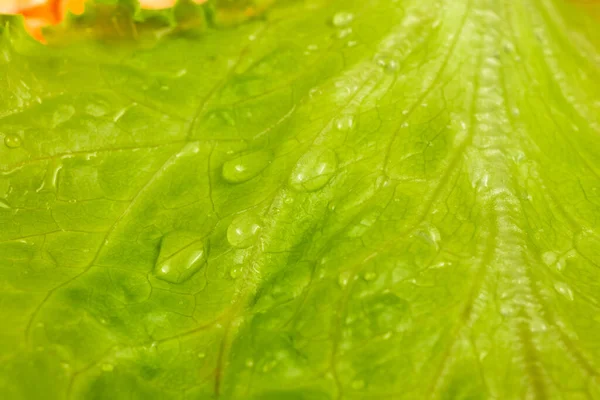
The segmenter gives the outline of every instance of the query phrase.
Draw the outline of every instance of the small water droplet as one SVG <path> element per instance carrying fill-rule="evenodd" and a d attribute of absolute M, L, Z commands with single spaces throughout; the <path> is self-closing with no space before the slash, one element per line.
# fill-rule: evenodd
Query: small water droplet
<path fill-rule="evenodd" d="M 500 314 L 506 317 L 514 316 L 515 315 L 517 310 L 512 305 L 508 304 L 503 304 L 500 308 Z"/>
<path fill-rule="evenodd" d="M 236 279 L 241 275 L 242 269 L 239 267 L 234 267 L 230 269 L 229 274 L 232 279 Z"/>
<path fill-rule="evenodd" d="M 338 39 L 342 39 L 347 37 L 352 34 L 353 31 L 351 27 L 347 27 L 342 29 L 341 28 L 338 32 L 337 30 L 336 36 Z"/>
<path fill-rule="evenodd" d="M 399 68 L 399 62 L 394 59 L 386 55 L 379 55 L 375 57 L 375 62 L 387 72 L 394 72 L 398 70 Z"/>
<path fill-rule="evenodd" d="M 317 87 L 314 87 L 310 89 L 308 93 L 309 94 L 309 98 L 314 98 L 322 94 L 322 90 L 321 89 Z"/>
<path fill-rule="evenodd" d="M 555 264 L 555 268 L 560 272 L 563 271 L 566 265 L 566 261 L 564 258 L 559 258 Z"/>
<path fill-rule="evenodd" d="M 331 149 L 313 149 L 308 152 L 299 160 L 290 177 L 289 183 L 292 188 L 298 191 L 304 191 L 311 192 L 320 189 L 330 181 L 337 169 L 337 156 Z"/>
<path fill-rule="evenodd" d="M 272 157 L 271 153 L 262 150 L 251 153 L 245 154 L 234 159 L 224 163 L 222 169 L 222 175 L 225 180 L 231 183 L 241 183 L 249 180 L 255 177 L 267 167 L 271 161 Z"/>
<path fill-rule="evenodd" d="M 381 188 L 388 187 L 390 184 L 390 178 L 384 175 L 383 175 L 376 177 L 376 181 L 375 183 L 377 188 Z"/>
<path fill-rule="evenodd" d="M 239 248 L 246 248 L 252 245 L 256 240 L 261 229 L 261 222 L 256 214 L 250 212 L 239 216 L 232 221 L 227 230 L 227 239 L 232 246 Z"/>
<path fill-rule="evenodd" d="M 351 40 L 347 42 L 346 46 L 350 48 L 355 46 L 359 43 L 357 41 Z"/>
<path fill-rule="evenodd" d="M 377 274 L 375 272 L 369 271 L 370 272 L 366 272 L 363 276 L 363 279 L 368 282 L 373 281 L 377 278 Z"/>
<path fill-rule="evenodd" d="M 204 359 L 206 357 L 206 353 L 202 352 L 199 352 L 197 355 L 199 359 Z"/>
<path fill-rule="evenodd" d="M 332 25 L 336 27 L 341 27 L 349 25 L 354 19 L 354 14 L 345 11 L 341 11 L 336 13 L 335 13 L 333 17 L 332 18 Z"/>
<path fill-rule="evenodd" d="M 154 273 L 157 278 L 172 283 L 181 283 L 187 280 L 197 272 L 206 263 L 206 251 L 204 243 L 198 235 L 192 232 L 182 231 L 174 231 L 164 236 L 161 243 L 160 252 L 155 267 Z"/>
<path fill-rule="evenodd" d="M 555 290 L 566 298 L 571 301 L 573 301 L 574 297 L 573 293 L 569 285 L 563 282 L 556 282 L 554 286 Z"/>
<path fill-rule="evenodd" d="M 101 369 L 106 372 L 110 372 L 114 370 L 114 366 L 112 364 L 104 363 L 106 364 L 102 364 Z"/>
<path fill-rule="evenodd" d="M 254 362 L 253 359 L 249 358 L 250 359 L 247 359 L 245 363 L 246 367 L 251 368 L 254 366 Z"/>
<path fill-rule="evenodd" d="M 525 160 L 526 156 L 524 152 L 520 151 L 516 151 L 513 155 L 512 157 L 513 161 L 517 164 L 519 164 Z"/>
<path fill-rule="evenodd" d="M 533 320 L 530 324 L 530 328 L 532 332 L 543 332 L 547 331 L 547 326 L 543 320 Z"/>
<path fill-rule="evenodd" d="M 365 386 L 365 382 L 362 380 L 354 380 L 351 385 L 352 389 L 357 390 L 363 389 Z"/>
<path fill-rule="evenodd" d="M 351 130 L 354 126 L 355 120 L 354 122 L 354 117 L 351 115 L 344 115 L 336 120 L 336 128 L 341 131 L 347 131 Z"/>
<path fill-rule="evenodd" d="M 277 361 L 273 360 L 268 362 L 262 367 L 263 372 L 267 372 L 274 368 L 277 364 Z"/>
<path fill-rule="evenodd" d="M 549 251 L 542 254 L 542 259 L 545 264 L 549 266 L 553 264 L 557 261 L 558 256 L 555 252 Z"/>
<path fill-rule="evenodd" d="M 11 134 L 5 136 L 4 140 L 5 146 L 11 149 L 17 148 L 21 146 L 22 142 L 21 138 L 17 135 Z"/>
<path fill-rule="evenodd" d="M 338 282 L 341 287 L 346 287 L 349 282 L 351 273 L 348 271 L 344 272 L 343 272 L 339 275 Z"/>
<path fill-rule="evenodd" d="M 93 116 L 94 117 L 100 117 L 104 116 L 108 113 L 109 109 L 108 110 L 108 105 L 106 102 L 98 100 L 98 101 L 91 102 L 85 106 L 85 112 L 89 115 Z"/>
<path fill-rule="evenodd" d="M 438 229 L 433 225 L 425 224 L 422 229 L 418 230 L 416 233 L 416 235 L 424 239 L 428 242 L 435 246 L 436 249 L 439 249 L 439 243 L 441 239 L 440 233 Z"/>

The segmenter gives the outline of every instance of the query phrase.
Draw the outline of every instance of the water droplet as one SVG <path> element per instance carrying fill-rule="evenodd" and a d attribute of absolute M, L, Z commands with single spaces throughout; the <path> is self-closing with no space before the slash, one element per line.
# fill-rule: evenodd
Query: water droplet
<path fill-rule="evenodd" d="M 351 273 L 352 272 L 346 271 L 344 272 L 343 272 L 339 275 L 338 282 L 341 287 L 346 287 L 350 279 Z"/>
<path fill-rule="evenodd" d="M 543 332 L 547 331 L 547 326 L 543 320 L 532 320 L 530 324 L 530 328 L 532 332 Z"/>
<path fill-rule="evenodd" d="M 261 222 L 257 215 L 251 212 L 239 216 L 231 222 L 227 230 L 227 239 L 232 246 L 239 248 L 246 248 L 252 245 L 256 240 L 261 229 Z"/>
<path fill-rule="evenodd" d="M 346 46 L 350 48 L 355 46 L 359 43 L 356 41 L 352 40 L 347 42 Z"/>
<path fill-rule="evenodd" d="M 388 187 L 390 184 L 390 178 L 384 175 L 383 175 L 376 177 L 376 181 L 375 183 L 377 188 L 381 188 Z"/>
<path fill-rule="evenodd" d="M 345 11 L 341 11 L 336 13 L 335 13 L 333 17 L 332 18 L 332 25 L 336 27 L 341 27 L 349 25 L 354 19 L 354 14 Z"/>
<path fill-rule="evenodd" d="M 555 290 L 566 298 L 571 301 L 573 301 L 574 297 L 573 293 L 569 285 L 563 282 L 556 282 L 554 286 Z"/>
<path fill-rule="evenodd" d="M 309 98 L 314 98 L 322 94 L 322 90 L 321 89 L 317 87 L 314 87 L 309 90 Z"/>
<path fill-rule="evenodd" d="M 377 274 L 375 272 L 369 271 L 370 272 L 366 272 L 363 276 L 363 279 L 368 282 L 375 280 L 377 278 Z"/>
<path fill-rule="evenodd" d="M 500 311 L 499 309 L 501 315 L 507 317 L 513 316 L 516 314 L 517 310 L 512 305 L 508 304 L 504 304 L 500 307 Z"/>
<path fill-rule="evenodd" d="M 428 242 L 435 246 L 436 249 L 439 249 L 439 243 L 441 239 L 439 230 L 435 227 L 426 223 L 421 230 L 416 231 L 416 235 L 424 239 Z"/>
<path fill-rule="evenodd" d="M 379 55 L 375 58 L 375 62 L 386 71 L 389 72 L 393 72 L 397 71 L 399 67 L 399 62 L 394 59 L 388 56 L 384 55 Z"/>
<path fill-rule="evenodd" d="M 0 200 L 0 210 L 1 208 L 6 209 L 8 209 L 12 208 L 10 206 L 5 200 L 1 199 Z"/>
<path fill-rule="evenodd" d="M 342 29 L 341 28 L 338 32 L 337 30 L 336 36 L 337 38 L 342 39 L 347 37 L 352 34 L 353 31 L 351 27 L 347 27 Z"/>
<path fill-rule="evenodd" d="M 337 156 L 332 150 L 326 149 L 312 149 L 299 160 L 292 173 L 289 182 L 291 187 L 298 191 L 304 191 L 311 192 L 320 189 L 330 181 L 337 169 Z"/>
<path fill-rule="evenodd" d="M 10 134 L 5 136 L 4 140 L 5 146 L 12 149 L 20 147 L 22 143 L 21 138 L 17 135 Z"/>
<path fill-rule="evenodd" d="M 197 354 L 198 358 L 203 359 L 206 357 L 206 353 L 202 352 L 200 352 Z"/>
<path fill-rule="evenodd" d="M 241 275 L 242 269 L 239 267 L 234 267 L 230 269 L 229 274 L 232 279 L 236 279 Z"/>
<path fill-rule="evenodd" d="M 362 380 L 354 380 L 351 385 L 352 389 L 357 390 L 363 389 L 365 386 L 365 382 Z"/>
<path fill-rule="evenodd" d="M 239 183 L 247 181 L 256 176 L 268 166 L 272 158 L 271 153 L 264 151 L 256 151 L 258 152 L 249 153 L 228 161 L 223 164 L 222 171 L 222 175 L 225 180 L 231 183 Z"/>
<path fill-rule="evenodd" d="M 245 363 L 246 367 L 250 368 L 254 366 L 254 362 L 251 358 L 247 359 Z"/>
<path fill-rule="evenodd" d="M 524 152 L 521 151 L 517 151 L 513 154 L 512 158 L 515 163 L 519 164 L 525 160 L 526 156 Z"/>
<path fill-rule="evenodd" d="M 379 335 L 383 335 L 391 331 L 398 331 L 403 325 L 408 314 L 409 308 L 408 302 L 391 292 L 388 291 L 367 296 L 362 299 L 362 306 L 365 317 L 361 322 L 368 323 L 369 328 L 375 333 Z"/>
<path fill-rule="evenodd" d="M 352 129 L 355 123 L 354 118 L 352 115 L 345 115 L 336 120 L 336 128 L 341 131 L 348 131 Z"/>
<path fill-rule="evenodd" d="M 182 231 L 175 231 L 165 235 L 162 239 L 160 251 L 155 267 L 154 273 L 157 278 L 172 283 L 182 283 L 199 271 L 206 261 L 206 251 L 204 243 L 198 235 L 192 232 Z"/>
<path fill-rule="evenodd" d="M 101 369 L 106 372 L 110 372 L 114 370 L 114 366 L 112 364 L 104 363 L 106 364 L 102 364 Z"/>
<path fill-rule="evenodd" d="M 274 368 L 277 364 L 277 361 L 275 360 L 273 360 L 268 362 L 262 367 L 263 372 L 267 372 Z"/>
<path fill-rule="evenodd" d="M 109 111 L 109 107 L 107 103 L 102 100 L 98 100 L 96 101 L 91 102 L 85 106 L 85 112 L 89 115 L 93 116 L 94 117 L 101 117 L 106 115 Z"/>
<path fill-rule="evenodd" d="M 549 266 L 555 263 L 556 262 L 558 257 L 556 253 L 551 251 L 550 251 L 542 254 L 542 259 L 545 264 Z"/>

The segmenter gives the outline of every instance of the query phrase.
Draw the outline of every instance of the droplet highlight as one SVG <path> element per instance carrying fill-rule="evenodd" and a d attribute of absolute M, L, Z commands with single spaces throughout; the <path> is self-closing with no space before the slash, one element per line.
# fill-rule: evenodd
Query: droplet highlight
<path fill-rule="evenodd" d="M 331 179 L 336 172 L 338 163 L 336 154 L 331 149 L 313 149 L 307 153 L 300 159 L 292 172 L 289 183 L 292 188 L 298 191 L 303 191 L 310 192 L 318 190 L 325 186 Z"/>
<path fill-rule="evenodd" d="M 240 156 L 223 164 L 222 173 L 223 178 L 228 182 L 236 184 L 247 181 L 255 177 L 267 167 L 271 161 L 272 158 L 270 153 L 266 151 L 257 151 Z"/>
<path fill-rule="evenodd" d="M 21 138 L 17 135 L 10 134 L 5 136 L 4 141 L 5 144 L 7 148 L 13 149 L 17 148 L 21 146 L 22 142 Z"/>
<path fill-rule="evenodd" d="M 161 243 L 160 252 L 155 265 L 154 273 L 157 278 L 167 282 L 179 284 L 186 281 L 202 268 L 206 262 L 206 250 L 204 242 L 196 233 L 184 231 L 175 231 L 164 236 Z"/>
<path fill-rule="evenodd" d="M 235 218 L 230 224 L 227 230 L 227 237 L 228 241 L 233 247 L 240 248 L 246 248 L 251 246 L 256 240 L 262 227 L 259 217 L 253 213 L 246 213 Z"/>

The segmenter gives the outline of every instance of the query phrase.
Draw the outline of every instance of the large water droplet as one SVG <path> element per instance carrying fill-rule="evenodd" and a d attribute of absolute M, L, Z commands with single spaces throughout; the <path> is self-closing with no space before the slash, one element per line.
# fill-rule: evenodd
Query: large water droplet
<path fill-rule="evenodd" d="M 257 215 L 253 213 L 246 213 L 234 219 L 229 226 L 227 232 L 227 239 L 232 246 L 239 248 L 246 248 L 252 245 L 256 240 L 261 228 L 261 222 Z"/>
<path fill-rule="evenodd" d="M 182 283 L 199 271 L 206 261 L 206 251 L 204 243 L 196 233 L 184 231 L 174 231 L 164 236 L 161 243 L 160 252 L 155 267 L 154 273 L 157 278 L 172 283 Z"/>
<path fill-rule="evenodd" d="M 264 151 L 258 151 L 246 154 L 224 163 L 222 169 L 222 175 L 225 180 L 231 183 L 240 183 L 251 179 L 257 175 L 267 167 L 271 160 L 271 153 Z"/>
<path fill-rule="evenodd" d="M 335 173 L 337 169 L 337 156 L 331 149 L 312 149 L 300 159 L 292 172 L 289 183 L 292 188 L 299 191 L 306 191 L 310 192 L 320 189 L 328 183 Z"/>
<path fill-rule="evenodd" d="M 10 134 L 5 136 L 4 141 L 4 142 L 7 147 L 12 149 L 20 147 L 22 143 L 21 139 L 18 135 Z"/>
<path fill-rule="evenodd" d="M 354 14 L 345 11 L 341 11 L 336 13 L 335 13 L 333 17 L 332 18 L 332 25 L 336 27 L 341 27 L 349 25 L 354 19 Z"/>

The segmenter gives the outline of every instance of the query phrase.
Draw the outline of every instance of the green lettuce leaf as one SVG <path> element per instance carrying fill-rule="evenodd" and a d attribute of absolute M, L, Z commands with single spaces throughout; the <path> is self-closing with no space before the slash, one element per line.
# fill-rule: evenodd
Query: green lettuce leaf
<path fill-rule="evenodd" d="M 560 0 L 497 1 L 493 0 L 289 0 L 281 1 L 220 2 L 155 14 L 125 7 L 118 12 L 107 3 L 48 33 L 50 46 L 29 39 L 17 18 L 3 18 L 0 44 L 0 226 L 0 399 L 253 399 L 270 400 L 385 399 L 600 399 L 600 24 L 571 3 Z"/>

